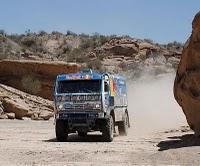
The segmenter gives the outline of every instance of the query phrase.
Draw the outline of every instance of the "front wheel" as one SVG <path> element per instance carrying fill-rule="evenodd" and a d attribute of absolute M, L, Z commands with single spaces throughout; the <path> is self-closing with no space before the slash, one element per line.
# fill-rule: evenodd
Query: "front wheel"
<path fill-rule="evenodd" d="M 57 120 L 56 122 L 55 129 L 57 141 L 62 142 L 66 141 L 68 136 L 67 130 L 67 126 L 66 126 L 64 121 L 60 120 Z"/>
<path fill-rule="evenodd" d="M 128 132 L 129 122 L 129 118 L 127 113 L 126 111 L 123 119 L 123 121 L 119 122 L 118 126 L 119 134 L 119 135 L 123 135 L 127 136 Z"/>
<path fill-rule="evenodd" d="M 102 133 L 103 137 L 106 142 L 112 142 L 113 141 L 114 133 L 114 121 L 112 116 L 111 116 L 106 120 L 105 124 L 106 123 L 102 131 Z"/>

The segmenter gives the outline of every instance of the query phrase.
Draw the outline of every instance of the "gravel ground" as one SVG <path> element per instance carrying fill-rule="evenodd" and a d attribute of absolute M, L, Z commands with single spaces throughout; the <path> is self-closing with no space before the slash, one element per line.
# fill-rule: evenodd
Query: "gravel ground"
<path fill-rule="evenodd" d="M 186 127 L 176 130 L 169 130 L 164 132 L 160 131 L 158 132 L 138 133 L 135 126 L 129 130 L 129 136 L 115 136 L 114 141 L 110 143 L 102 142 L 100 133 L 91 133 L 83 139 L 76 134 L 69 135 L 69 142 L 57 142 L 55 138 L 53 120 L 49 121 L 36 121 L 26 120 L 22 121 L 18 120 L 0 120 L 0 165 L 200 165 L 200 147 L 200 143 L 198 139 L 193 136 L 191 131 L 189 131 Z"/>

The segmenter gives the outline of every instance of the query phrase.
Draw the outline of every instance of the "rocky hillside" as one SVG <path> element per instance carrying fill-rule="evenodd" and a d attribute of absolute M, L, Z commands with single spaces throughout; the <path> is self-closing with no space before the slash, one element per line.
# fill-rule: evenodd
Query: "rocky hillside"
<path fill-rule="evenodd" d="M 169 43 L 165 45 L 157 44 L 148 39 L 143 40 L 132 38 L 128 36 L 124 36 L 120 37 L 112 35 L 113 36 L 105 36 L 97 34 L 92 35 L 92 36 L 84 34 L 79 35 L 69 31 L 65 34 L 57 32 L 53 32 L 49 34 L 43 31 L 36 33 L 31 33 L 30 31 L 25 34 L 21 35 L 14 34 L 10 35 L 3 33 L 0 36 L 0 59 L 14 59 L 37 60 L 41 60 L 73 62 L 77 62 L 98 70 L 108 70 L 111 72 L 121 72 L 129 70 L 135 70 L 136 68 L 139 70 L 145 66 L 156 66 L 177 67 L 181 55 L 182 49 L 182 44 L 177 42 Z"/>
<path fill-rule="evenodd" d="M 119 37 L 115 36 L 106 36 L 95 34 L 91 36 L 83 34 L 78 35 L 69 31 L 65 34 L 57 32 L 53 32 L 49 34 L 43 31 L 36 33 L 26 32 L 28 33 L 20 35 L 14 34 L 10 35 L 6 34 L 2 31 L 0 31 L 0 118 L 19 119 L 23 119 L 23 117 L 28 117 L 35 120 L 42 119 L 46 120 L 53 116 L 52 109 L 52 103 L 48 100 L 52 100 L 53 88 L 53 83 L 57 74 L 66 73 L 71 73 L 79 71 L 83 67 L 87 67 L 103 71 L 126 74 L 126 77 L 138 77 L 145 70 L 146 73 L 150 72 L 151 74 L 155 75 L 168 72 L 177 68 L 182 51 L 182 44 L 175 42 L 164 45 L 156 44 L 149 40 L 144 40 L 136 39 L 126 36 Z"/>
<path fill-rule="evenodd" d="M 115 38 L 105 43 L 105 44 L 98 48 L 94 49 L 94 51 L 89 53 L 89 57 L 94 59 L 95 61 L 95 58 L 100 59 L 104 66 L 104 67 L 110 71 L 116 72 L 125 71 L 123 72 L 132 71 L 139 71 L 138 73 L 145 68 L 151 69 L 149 68 L 153 67 L 155 70 L 158 66 L 160 69 L 164 67 L 169 68 L 176 68 L 179 62 L 179 61 L 181 54 L 182 49 L 181 46 L 178 46 L 174 49 L 169 49 L 160 45 L 151 43 L 143 40 L 132 39 L 128 38 Z"/>
<path fill-rule="evenodd" d="M 174 85 L 174 91 L 175 97 L 177 101 L 182 108 L 184 113 L 186 116 L 188 123 L 193 130 L 194 130 L 196 135 L 200 137 L 200 109 L 199 111 L 200 105 L 200 52 L 200 11 L 195 17 L 192 24 L 192 34 L 189 39 L 185 45 L 180 63 L 178 69 Z"/>

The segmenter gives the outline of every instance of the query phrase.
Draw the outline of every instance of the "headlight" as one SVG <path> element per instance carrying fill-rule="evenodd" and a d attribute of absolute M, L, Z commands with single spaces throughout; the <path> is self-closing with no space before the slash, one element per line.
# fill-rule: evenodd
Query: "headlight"
<path fill-rule="evenodd" d="M 57 108 L 58 110 L 59 111 L 63 109 L 64 107 L 64 105 L 62 104 L 58 104 Z"/>
<path fill-rule="evenodd" d="M 57 96 L 57 101 L 60 102 L 62 101 L 62 96 Z"/>
<path fill-rule="evenodd" d="M 88 102 L 85 106 L 86 109 L 100 109 L 101 108 L 101 104 L 89 103 Z"/>
<path fill-rule="evenodd" d="M 95 106 L 96 108 L 100 108 L 100 104 L 96 104 Z"/>

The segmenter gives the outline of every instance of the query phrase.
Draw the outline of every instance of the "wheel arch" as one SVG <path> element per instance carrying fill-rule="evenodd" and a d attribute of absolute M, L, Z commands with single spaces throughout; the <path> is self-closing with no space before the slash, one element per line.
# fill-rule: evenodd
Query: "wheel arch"
<path fill-rule="evenodd" d="M 113 108 L 110 112 L 110 116 L 114 117 L 113 118 L 114 124 L 115 122 L 115 112 Z"/>
<path fill-rule="evenodd" d="M 130 129 L 130 118 L 129 113 L 127 107 L 125 110 L 125 114 L 126 112 L 128 116 L 128 126 Z"/>

